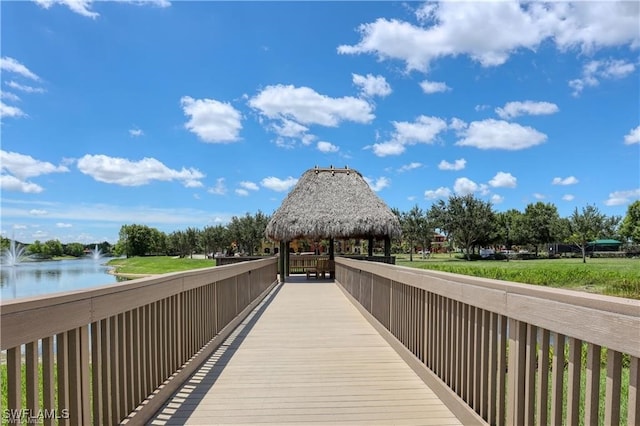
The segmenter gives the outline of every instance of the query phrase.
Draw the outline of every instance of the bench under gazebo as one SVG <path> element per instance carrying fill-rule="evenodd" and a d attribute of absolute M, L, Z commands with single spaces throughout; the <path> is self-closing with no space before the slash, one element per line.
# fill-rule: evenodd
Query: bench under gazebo
<path fill-rule="evenodd" d="M 347 168 L 320 168 L 316 166 L 304 173 L 268 223 L 265 233 L 268 238 L 280 242 L 280 268 L 282 281 L 289 275 L 290 255 L 289 246 L 291 241 L 302 238 L 318 240 L 329 239 L 329 262 L 332 266 L 335 257 L 334 244 L 335 239 L 347 239 L 354 238 L 369 240 L 368 256 L 373 258 L 373 245 L 376 240 L 384 240 L 384 257 L 391 258 L 391 239 L 401 236 L 401 228 L 398 218 L 384 202 L 377 196 L 357 170 Z M 334 279 L 334 269 L 329 267 L 329 277 Z"/>

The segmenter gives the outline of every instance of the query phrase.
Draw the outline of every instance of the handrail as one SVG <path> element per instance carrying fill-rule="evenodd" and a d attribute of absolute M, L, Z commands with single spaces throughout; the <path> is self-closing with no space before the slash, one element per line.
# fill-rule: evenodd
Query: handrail
<path fill-rule="evenodd" d="M 336 278 L 339 283 L 363 309 L 402 344 L 418 362 L 428 369 L 450 390 L 482 419 L 491 424 L 508 425 L 560 423 L 577 424 L 580 415 L 585 424 L 619 424 L 622 406 L 627 405 L 627 421 L 630 426 L 640 423 L 640 301 L 453 274 L 336 258 Z M 604 413 L 599 409 L 601 372 L 606 376 L 605 386 Z M 628 386 L 622 387 L 621 372 L 628 365 Z M 607 355 L 606 360 L 600 358 L 605 347 Z M 580 398 L 581 388 L 585 391 L 584 402 Z M 626 393 L 627 403 L 622 400 Z"/>
<path fill-rule="evenodd" d="M 234 323 L 240 315 L 266 295 L 277 281 L 277 266 L 275 257 L 237 264 L 168 274 L 88 289 L 51 295 L 4 301 L 0 306 L 0 349 L 7 352 L 8 417 L 10 421 L 30 421 L 25 416 L 37 417 L 46 424 L 111 424 L 123 421 L 172 377 L 197 356 L 202 349 Z M 21 389 L 24 370 L 26 389 Z M 26 394 L 26 404 L 23 410 L 22 396 Z"/>

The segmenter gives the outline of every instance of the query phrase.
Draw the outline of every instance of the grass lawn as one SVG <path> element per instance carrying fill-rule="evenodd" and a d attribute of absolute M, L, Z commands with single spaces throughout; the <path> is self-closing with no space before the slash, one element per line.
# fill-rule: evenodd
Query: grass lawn
<path fill-rule="evenodd" d="M 211 259 L 206 259 L 176 258 L 168 256 L 150 256 L 146 257 L 119 258 L 110 260 L 107 265 L 114 267 L 117 274 L 159 274 L 211 267 L 215 265 L 215 260 Z"/>
<path fill-rule="evenodd" d="M 414 256 L 414 261 L 410 263 L 408 255 L 398 255 L 396 261 L 397 265 L 442 271 L 462 274 L 553 287 L 566 288 L 602 294 L 640 299 L 640 259 L 601 258 L 587 259 L 587 263 L 583 264 L 581 259 L 541 259 L 535 260 L 485 261 L 467 261 L 444 255 L 435 255 L 428 259 L 422 259 L 420 255 Z"/>

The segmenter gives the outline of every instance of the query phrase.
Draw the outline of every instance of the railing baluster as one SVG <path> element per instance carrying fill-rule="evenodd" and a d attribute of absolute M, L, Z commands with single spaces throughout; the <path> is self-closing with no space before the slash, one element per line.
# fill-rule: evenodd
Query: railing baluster
<path fill-rule="evenodd" d="M 490 399 L 489 394 L 489 388 L 490 374 L 489 367 L 490 345 L 489 333 L 490 327 L 490 313 L 486 310 L 482 310 L 481 321 L 481 358 L 480 381 L 481 388 L 480 391 L 480 407 L 479 414 L 486 420 L 488 417 L 488 408 Z"/>
<path fill-rule="evenodd" d="M 527 324 L 513 319 L 509 319 L 509 348 L 508 371 L 508 389 L 509 399 L 507 413 L 507 424 L 520 425 L 524 424 L 525 411 L 524 407 L 525 385 Z"/>
<path fill-rule="evenodd" d="M 568 382 L 567 399 L 566 403 L 567 411 L 566 415 L 567 419 L 567 424 L 578 424 L 579 420 L 580 396 L 581 370 L 581 358 L 582 344 L 581 340 L 573 338 L 569 338 L 569 349 Z"/>
<path fill-rule="evenodd" d="M 39 407 L 39 370 L 38 341 L 25 344 L 25 353 L 26 365 L 25 369 L 26 381 L 26 407 L 34 414 L 38 413 Z"/>
<path fill-rule="evenodd" d="M 103 362 L 102 341 L 102 331 L 100 326 L 100 322 L 92 322 L 90 327 L 91 343 L 91 349 L 90 353 L 91 359 L 92 385 L 92 424 L 95 426 L 99 426 L 106 423 L 104 420 L 102 406 L 104 398 L 102 393 L 103 379 L 101 372 L 101 366 L 106 363 Z"/>
<path fill-rule="evenodd" d="M 610 349 L 607 350 L 607 372 L 606 385 L 605 408 L 605 424 L 610 425 L 617 425 L 620 423 L 621 377 L 622 358 L 621 353 Z"/>
<path fill-rule="evenodd" d="M 42 408 L 48 412 L 52 412 L 55 408 L 55 389 L 56 385 L 54 371 L 55 363 L 53 337 L 47 337 L 42 340 L 42 379 L 43 395 Z M 47 426 L 53 425 L 54 420 L 51 416 L 47 416 L 43 421 L 44 425 Z"/>
<path fill-rule="evenodd" d="M 632 426 L 640 424 L 640 365 L 639 358 L 630 356 L 629 374 L 628 410 L 627 417 L 627 425 Z"/>
<path fill-rule="evenodd" d="M 553 348 L 554 348 L 552 364 L 552 384 L 551 407 L 551 422 L 555 425 L 563 425 L 563 398 L 564 376 L 564 367 L 565 357 L 564 353 L 565 345 L 565 336 L 559 333 L 552 333 L 552 337 L 554 342 Z"/>
<path fill-rule="evenodd" d="M 548 409 L 549 393 L 548 389 L 549 381 L 549 346 L 550 334 L 548 330 L 542 329 L 540 333 L 540 340 L 538 350 L 538 374 L 536 398 L 536 405 L 537 411 L 536 413 L 538 425 L 546 425 L 548 418 Z"/>
<path fill-rule="evenodd" d="M 102 424 L 112 424 L 116 421 L 113 417 L 112 397 L 111 390 L 112 389 L 111 380 L 112 375 L 111 372 L 112 365 L 111 360 L 111 323 L 110 319 L 104 319 L 100 321 L 101 357 L 102 361 L 100 368 L 101 382 L 101 393 Z"/>
<path fill-rule="evenodd" d="M 7 381 L 8 393 L 7 397 L 8 401 L 8 409 L 17 414 L 22 408 L 22 390 L 21 347 L 19 346 L 7 350 Z M 19 424 L 19 420 L 15 423 Z"/>
<path fill-rule="evenodd" d="M 474 318 L 474 347 L 473 380 L 473 405 L 472 405 L 476 412 L 480 412 L 481 377 L 480 376 L 481 372 L 482 342 L 482 332 L 481 328 L 482 308 L 476 308 Z"/>
<path fill-rule="evenodd" d="M 114 315 L 109 318 L 110 323 L 109 328 L 109 345 L 112 356 L 109 357 L 111 362 L 110 371 L 110 387 L 108 395 L 111 396 L 111 417 L 113 422 L 117 423 L 121 421 L 123 412 L 120 402 L 119 391 L 119 379 L 120 375 L 119 371 L 120 365 L 118 354 L 120 349 L 118 334 L 118 326 L 119 320 L 118 315 Z"/>
<path fill-rule="evenodd" d="M 70 410 L 69 399 L 69 390 L 68 367 L 68 349 L 67 332 L 56 334 L 56 356 L 57 378 L 58 385 L 57 389 L 58 405 L 58 411 L 66 410 Z M 59 424 L 69 424 L 69 419 L 61 419 Z"/>
<path fill-rule="evenodd" d="M 503 315 L 499 315 L 498 349 L 497 372 L 497 420 L 496 424 L 499 426 L 504 425 L 506 420 L 506 394 L 507 388 L 506 384 L 507 362 L 507 317 Z"/>
<path fill-rule="evenodd" d="M 498 315 L 494 313 L 490 313 L 489 340 L 489 351 L 488 394 L 489 402 L 486 421 L 490 424 L 496 424 L 497 422 L 496 410 L 497 380 L 498 373 L 497 369 L 498 361 Z"/>
<path fill-rule="evenodd" d="M 526 359 L 524 367 L 525 371 L 525 388 L 523 401 L 524 405 L 524 415 L 525 425 L 529 426 L 533 426 L 535 421 L 536 381 L 536 368 L 537 340 L 538 330 L 536 326 L 527 323 L 526 348 L 525 347 Z"/>
<path fill-rule="evenodd" d="M 127 386 L 129 373 L 128 368 L 129 363 L 127 358 L 128 346 L 126 336 L 126 322 L 124 313 L 118 314 L 117 328 L 118 362 L 118 387 L 117 387 L 119 399 L 118 406 L 119 404 L 119 419 L 123 419 L 128 413 L 128 390 Z"/>

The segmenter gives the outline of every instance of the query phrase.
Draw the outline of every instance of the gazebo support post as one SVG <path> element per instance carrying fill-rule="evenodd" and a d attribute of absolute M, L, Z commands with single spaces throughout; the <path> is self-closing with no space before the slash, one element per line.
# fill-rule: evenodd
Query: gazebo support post
<path fill-rule="evenodd" d="M 334 240 L 333 238 L 329 238 L 329 260 L 332 261 L 335 259 L 335 255 L 334 250 L 335 252 L 334 244 Z M 330 279 L 334 279 L 335 277 L 335 271 L 330 271 L 329 274 Z"/>
<path fill-rule="evenodd" d="M 286 255 L 286 262 L 285 273 L 286 277 L 289 277 L 290 275 L 290 241 L 286 241 L 285 245 Z"/>
<path fill-rule="evenodd" d="M 374 256 L 373 255 L 374 237 L 373 236 L 369 236 L 368 239 L 368 256 L 370 257 Z"/>
<path fill-rule="evenodd" d="M 392 257 L 391 256 L 391 240 L 389 236 L 388 235 L 384 237 L 384 256 L 388 258 Z"/>
<path fill-rule="evenodd" d="M 280 282 L 283 283 L 285 282 L 285 272 L 284 274 L 285 266 L 285 254 L 286 246 L 284 241 L 280 241 L 279 246 L 279 266 Z"/>

